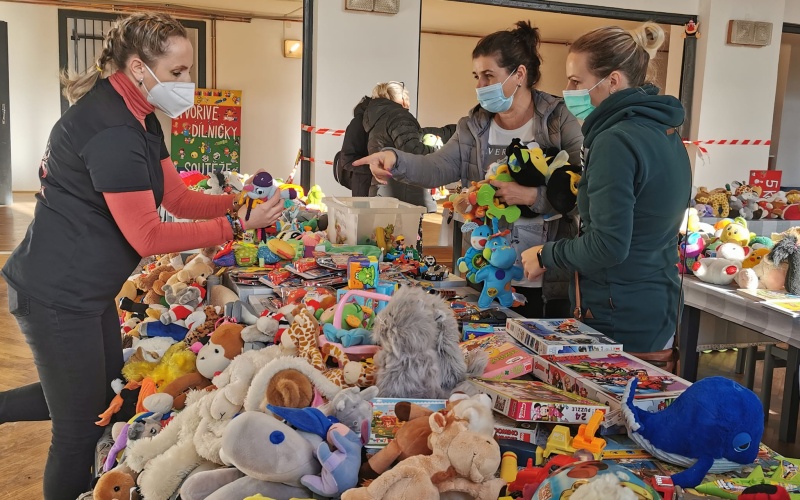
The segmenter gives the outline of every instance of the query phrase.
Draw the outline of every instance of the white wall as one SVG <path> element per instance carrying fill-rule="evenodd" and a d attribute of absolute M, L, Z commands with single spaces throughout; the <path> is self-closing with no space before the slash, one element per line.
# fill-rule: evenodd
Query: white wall
<path fill-rule="evenodd" d="M 471 53 L 480 38 L 444 35 L 422 34 L 420 52 L 420 75 L 419 120 L 423 126 L 454 123 L 477 104 L 474 79 L 472 73 Z M 537 86 L 540 90 L 559 96 L 566 85 L 565 66 L 568 48 L 565 44 L 544 43 L 539 47 L 543 63 L 540 68 L 542 76 Z"/>
<path fill-rule="evenodd" d="M 664 94 L 679 97 L 680 93 L 680 84 L 682 72 L 684 40 L 683 36 L 684 30 L 684 26 L 670 26 L 669 37 L 668 56 L 667 63 L 658 69 L 665 75 L 664 85 Z"/>
<path fill-rule="evenodd" d="M 241 147 L 242 171 L 251 173 L 261 168 L 267 169 L 275 176 L 283 178 L 289 175 L 300 146 L 302 59 L 283 58 L 284 23 L 279 21 L 255 20 L 249 24 L 230 22 L 217 22 L 217 87 L 226 89 L 242 90 L 242 132 Z M 301 39 L 302 26 L 297 23 L 289 23 L 291 27 L 287 29 L 287 39 Z"/>
<path fill-rule="evenodd" d="M 313 52 L 313 73 L 314 77 L 312 126 L 344 129 L 352 118 L 353 109 L 363 95 L 369 94 L 376 83 L 391 80 L 403 81 L 412 99 L 412 113 L 416 110 L 417 83 L 419 76 L 419 38 L 420 0 L 405 0 L 400 3 L 399 14 L 385 15 L 344 10 L 344 2 L 328 0 L 315 0 L 314 5 L 314 22 L 315 44 Z M 335 182 L 330 166 L 318 162 L 312 169 L 311 184 L 319 183 L 326 195 L 350 195 L 349 191 Z M 342 137 L 313 135 L 312 152 L 318 160 L 332 160 L 335 153 L 341 148 Z"/>
<path fill-rule="evenodd" d="M 17 191 L 39 191 L 38 169 L 51 128 L 60 116 L 60 105 L 58 73 L 57 7 L 0 2 L 0 20 L 8 22 L 9 50 L 9 75 L 10 95 L 12 190 Z"/>
<path fill-rule="evenodd" d="M 420 62 L 419 122 L 424 126 L 436 126 L 449 123 L 454 123 L 476 105 L 475 81 L 472 75 L 471 53 L 480 38 L 474 37 L 428 34 L 423 33 L 421 37 Z M 552 43 L 541 43 L 540 50 L 542 61 L 541 71 L 542 76 L 536 88 L 560 97 L 566 82 L 565 68 L 568 46 L 564 44 Z M 655 62 L 657 69 L 657 78 L 655 83 L 672 95 L 678 95 L 682 60 L 682 47 L 683 39 L 679 38 L 677 42 L 673 42 L 677 47 L 678 57 L 672 57 L 672 53 L 668 54 L 660 52 Z M 680 33 L 684 30 L 679 27 Z"/>
<path fill-rule="evenodd" d="M 786 0 L 785 5 L 784 22 L 798 24 L 800 24 L 800 1 L 794 0 Z"/>
<path fill-rule="evenodd" d="M 780 27 L 783 21 L 784 1 L 754 2 L 747 0 L 729 0 L 725 2 L 701 0 L 699 18 L 702 36 L 697 43 L 697 58 L 691 138 L 702 140 L 737 139 L 770 139 L 771 133 L 780 47 Z M 768 168 L 769 146 L 746 146 L 708 145 L 708 161 L 696 165 L 694 183 L 699 186 L 718 187 L 731 180 L 748 179 L 750 170 Z M 758 20 L 775 23 L 772 44 L 765 47 L 734 46 L 726 44 L 728 21 L 732 19 Z"/>

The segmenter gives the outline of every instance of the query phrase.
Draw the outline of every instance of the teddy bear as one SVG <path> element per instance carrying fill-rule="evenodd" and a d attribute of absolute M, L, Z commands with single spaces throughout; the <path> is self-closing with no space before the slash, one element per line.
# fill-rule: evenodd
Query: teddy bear
<path fill-rule="evenodd" d="M 164 296 L 163 287 L 169 278 L 177 272 L 172 265 L 162 265 L 155 268 L 146 274 L 140 274 L 133 279 L 133 282 L 138 289 L 145 293 L 143 302 L 147 304 L 159 304 Z"/>
<path fill-rule="evenodd" d="M 726 259 L 718 257 L 708 257 L 696 261 L 692 266 L 693 273 L 701 280 L 708 283 L 719 285 L 727 285 L 733 282 L 737 274 L 741 269 L 741 262 Z"/>
<path fill-rule="evenodd" d="M 417 455 L 407 458 L 381 475 L 366 487 L 351 489 L 342 494 L 342 500 L 387 500 L 415 498 L 438 498 L 442 493 L 449 492 L 465 493 L 478 500 L 493 500 L 498 498 L 500 491 L 507 483 L 502 479 L 495 477 L 501 458 L 499 445 L 493 437 L 492 403 L 485 397 L 474 400 L 471 406 L 460 413 L 455 409 L 449 411 L 432 413 L 427 419 L 431 430 L 428 441 L 432 453 L 428 455 Z M 485 423 L 487 413 L 491 424 L 488 436 Z M 475 430 L 473 420 L 480 422 L 476 425 L 484 431 Z"/>
<path fill-rule="evenodd" d="M 215 270 L 212 264 L 204 256 L 200 256 L 193 259 L 186 264 L 181 270 L 177 272 L 165 283 L 173 287 L 173 291 L 177 292 L 182 287 L 176 285 L 182 284 L 185 286 L 195 283 L 201 286 L 205 286 L 207 278 L 213 274 Z"/>

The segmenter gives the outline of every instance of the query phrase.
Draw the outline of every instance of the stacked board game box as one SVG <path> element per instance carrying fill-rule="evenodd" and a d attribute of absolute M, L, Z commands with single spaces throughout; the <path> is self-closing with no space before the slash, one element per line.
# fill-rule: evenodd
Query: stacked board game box
<path fill-rule="evenodd" d="M 465 355 L 474 350 L 483 350 L 488 354 L 489 362 L 481 378 L 492 379 L 514 379 L 532 372 L 533 354 L 518 343 L 506 333 L 499 332 L 483 335 L 460 343 L 461 350 Z"/>
<path fill-rule="evenodd" d="M 689 386 L 689 382 L 624 352 L 590 352 L 586 353 L 547 355 L 535 355 L 533 373 L 536 377 L 559 389 L 608 405 L 613 410 L 620 410 L 623 393 L 629 379 L 635 377 L 639 379 L 634 401 L 636 406 L 648 411 L 658 411 L 663 409 L 669 404 Z"/>
<path fill-rule="evenodd" d="M 574 319 L 538 319 L 508 318 L 506 325 L 506 332 L 537 354 L 543 355 L 603 351 L 619 352 L 623 349 L 622 345 L 590 327 Z"/>
<path fill-rule="evenodd" d="M 607 410 L 604 405 L 555 388 L 544 383 L 536 381 L 471 379 L 471 381 L 479 391 L 488 395 L 492 400 L 493 406 L 495 411 L 518 421 L 563 423 L 572 424 L 587 423 L 593 412 Z"/>

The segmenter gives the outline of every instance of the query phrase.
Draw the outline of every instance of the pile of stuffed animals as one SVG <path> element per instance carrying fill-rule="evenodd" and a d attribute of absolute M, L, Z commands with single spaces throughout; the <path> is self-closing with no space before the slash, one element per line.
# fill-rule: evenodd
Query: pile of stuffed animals
<path fill-rule="evenodd" d="M 700 221 L 696 209 L 689 208 L 681 230 L 682 234 L 679 246 L 680 261 L 679 266 L 682 273 L 693 274 L 703 281 L 720 285 L 728 285 L 735 282 L 739 288 L 752 289 L 784 290 L 791 294 L 800 294 L 800 252 L 797 245 L 800 240 L 800 228 L 794 228 L 766 237 L 756 235 L 748 230 L 746 220 L 740 217 L 733 219 L 722 219 L 713 226 Z"/>
<path fill-rule="evenodd" d="M 782 191 L 762 195 L 762 189 L 758 186 L 749 185 L 743 182 L 737 181 L 725 185 L 725 187 L 711 190 L 705 187 L 695 188 L 693 198 L 694 206 L 700 217 L 707 217 L 730 218 L 741 217 L 746 220 L 774 219 L 793 220 L 800 220 L 800 191 L 796 190 Z"/>
<path fill-rule="evenodd" d="M 207 321 L 182 320 L 191 336 L 178 341 L 170 336 L 145 336 L 143 325 L 161 323 L 168 317 L 168 309 L 157 316 L 148 304 L 147 319 L 124 335 L 140 334 L 125 353 L 128 357 L 119 380 L 113 385 L 118 395 L 97 423 L 112 426 L 115 441 L 93 493 L 96 500 L 114 499 L 117 492 L 136 488 L 144 499 L 166 499 L 180 490 L 183 499 L 244 498 L 258 493 L 273 498 L 307 498 L 314 494 L 335 499 L 347 489 L 352 498 L 404 498 L 408 487 L 422 488 L 421 476 L 410 482 L 406 473 L 424 471 L 428 478 L 427 489 L 443 487 L 429 478 L 463 455 L 458 451 L 474 445 L 470 437 L 472 411 L 455 421 L 442 412 L 430 420 L 431 448 L 401 468 L 388 469 L 398 456 L 379 467 L 374 461 L 369 476 L 377 481 L 363 491 L 353 488 L 361 481 L 363 440 L 368 437 L 372 413 L 367 401 L 377 396 L 408 398 L 445 398 L 466 385 L 469 377 L 481 375 L 488 361 L 485 353 L 461 353 L 459 328 L 447 303 L 417 287 L 401 287 L 376 317 L 364 312 L 365 307 L 350 307 L 345 315 L 352 325 L 373 327 L 369 339 L 380 347 L 371 360 L 351 361 L 337 343 L 327 341 L 322 328 L 333 299 L 316 297 L 257 317 L 244 303 L 213 286 L 213 303 L 206 305 Z M 490 491 L 496 499 L 500 488 L 492 478 L 501 457 L 494 441 L 489 444 L 481 461 L 455 465 L 459 472 L 446 487 L 452 490 Z M 493 422 L 489 402 L 470 402 L 481 407 L 483 421 L 475 427 L 490 439 Z M 205 337 L 197 333 L 198 326 L 211 330 Z M 182 282 L 184 291 L 194 285 Z"/>

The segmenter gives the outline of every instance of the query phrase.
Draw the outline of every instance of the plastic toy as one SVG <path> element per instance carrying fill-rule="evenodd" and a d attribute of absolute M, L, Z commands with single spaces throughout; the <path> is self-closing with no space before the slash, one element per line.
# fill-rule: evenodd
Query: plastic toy
<path fill-rule="evenodd" d="M 606 445 L 606 440 L 595 436 L 603 419 L 604 415 L 601 411 L 595 411 L 590 418 L 589 422 L 581 425 L 575 438 L 572 438 L 568 427 L 561 425 L 556 425 L 548 438 L 545 448 L 541 450 L 541 458 L 538 456 L 539 450 L 537 450 L 537 465 L 552 454 L 571 455 L 580 449 L 584 449 L 592 453 L 595 459 L 599 461 L 602 456 L 602 452 Z"/>
<path fill-rule="evenodd" d="M 364 257 L 351 257 L 348 262 L 348 287 L 352 289 L 357 289 L 376 288 L 379 277 L 379 269 L 377 259 Z"/>
<path fill-rule="evenodd" d="M 515 480 L 509 484 L 507 491 L 511 493 L 515 492 L 534 491 L 553 472 L 565 466 L 578 461 L 575 457 L 564 455 L 557 455 L 548 461 L 544 466 L 538 467 L 533 467 L 533 461 L 529 459 L 525 468 L 517 473 Z"/>
<path fill-rule="evenodd" d="M 504 307 L 510 307 L 514 301 L 511 285 L 511 280 L 523 278 L 523 272 L 521 268 L 514 265 L 516 260 L 516 252 L 509 244 L 504 235 L 508 232 L 496 234 L 490 237 L 482 254 L 488 263 L 477 272 L 475 276 L 476 282 L 482 281 L 484 285 L 477 305 L 482 308 L 488 308 L 495 299 Z"/>
<path fill-rule="evenodd" d="M 500 470 L 500 477 L 508 483 L 514 482 L 518 473 L 518 466 L 516 453 L 510 452 L 504 452 L 502 455 Z"/>
<path fill-rule="evenodd" d="M 649 484 L 656 492 L 660 494 L 662 499 L 667 500 L 673 500 L 675 493 L 675 487 L 670 477 L 666 476 L 656 475 L 646 479 Z"/>

